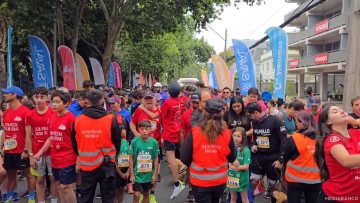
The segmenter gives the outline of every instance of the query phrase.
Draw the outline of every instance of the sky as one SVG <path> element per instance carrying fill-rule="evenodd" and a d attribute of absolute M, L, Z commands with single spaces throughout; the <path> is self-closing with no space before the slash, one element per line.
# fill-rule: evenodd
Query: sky
<path fill-rule="evenodd" d="M 227 29 L 228 35 L 227 48 L 232 46 L 232 39 L 260 39 L 265 36 L 266 29 L 271 26 L 278 26 L 284 22 L 284 16 L 296 9 L 298 5 L 293 3 L 286 3 L 285 0 L 266 0 L 266 3 L 259 6 L 255 5 L 251 7 L 244 3 L 242 3 L 237 9 L 233 6 L 226 7 L 220 17 L 208 25 L 212 28 L 224 38 L 225 34 L 225 29 Z M 198 38 L 203 37 L 214 48 L 217 53 L 224 51 L 225 42 L 214 31 L 209 28 L 206 30 L 202 30 L 197 36 Z M 290 28 L 285 31 L 291 31 L 294 29 Z"/>

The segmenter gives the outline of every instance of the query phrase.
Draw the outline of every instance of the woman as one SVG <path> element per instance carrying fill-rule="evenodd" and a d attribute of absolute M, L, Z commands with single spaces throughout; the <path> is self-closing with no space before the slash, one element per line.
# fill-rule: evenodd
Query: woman
<path fill-rule="evenodd" d="M 323 183 L 318 202 L 338 202 L 360 202 L 360 149 L 358 144 L 360 140 L 360 131 L 351 129 L 349 131 L 347 128 L 349 117 L 342 109 L 334 105 L 328 105 L 321 113 L 319 117 L 318 124 L 319 136 L 316 143 L 315 155 L 316 163 L 320 169 L 320 173 Z"/>
<path fill-rule="evenodd" d="M 245 101 L 245 105 L 246 107 L 248 103 L 257 102 L 261 107 L 264 112 L 267 112 L 267 108 L 265 104 L 261 99 L 260 94 L 258 89 L 254 87 L 253 87 L 248 90 L 248 95 L 246 103 Z"/>
<path fill-rule="evenodd" d="M 246 134 L 248 138 L 251 138 L 252 132 L 249 118 L 248 117 L 245 112 L 245 109 L 243 101 L 241 97 L 239 96 L 233 96 L 230 101 L 230 108 L 224 114 L 224 120 L 230 130 L 234 129 L 238 127 L 242 127 L 246 130 Z"/>
<path fill-rule="evenodd" d="M 266 105 L 268 109 L 268 113 L 271 115 L 275 115 L 276 116 L 279 112 L 280 111 L 276 108 L 276 104 L 274 100 L 269 100 L 271 101 L 268 101 Z"/>
<path fill-rule="evenodd" d="M 233 163 L 236 158 L 236 150 L 234 142 L 229 129 L 227 129 L 226 123 L 222 121 L 222 109 L 223 105 L 217 100 L 212 99 L 206 102 L 205 110 L 202 121 L 197 125 L 187 137 L 181 148 L 181 161 L 189 167 L 190 177 L 190 182 L 196 203 L 218 203 L 225 190 L 228 176 L 227 162 Z"/>
<path fill-rule="evenodd" d="M 285 177 L 287 181 L 287 188 L 288 202 L 295 203 L 300 203 L 302 195 L 304 194 L 305 200 L 306 203 L 310 203 L 317 199 L 317 197 L 321 189 L 320 173 L 313 156 L 314 155 L 316 131 L 316 123 L 312 114 L 305 111 L 300 111 L 295 117 L 296 126 L 298 130 L 292 134 L 284 148 L 284 164 L 286 164 L 286 168 Z"/>

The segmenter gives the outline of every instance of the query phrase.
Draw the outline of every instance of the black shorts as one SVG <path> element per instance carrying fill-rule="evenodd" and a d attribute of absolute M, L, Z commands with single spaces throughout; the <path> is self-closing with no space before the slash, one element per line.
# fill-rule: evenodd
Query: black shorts
<path fill-rule="evenodd" d="M 163 147 L 165 151 L 175 151 L 175 157 L 179 159 L 180 159 L 180 145 L 179 143 L 175 143 L 164 140 L 164 145 Z"/>
<path fill-rule="evenodd" d="M 4 168 L 7 170 L 20 170 L 25 169 L 30 167 L 30 163 L 28 158 L 24 159 L 21 159 L 21 154 L 19 153 L 4 153 Z"/>
<path fill-rule="evenodd" d="M 263 156 L 258 156 L 256 153 L 255 155 L 252 159 L 250 166 L 250 172 L 254 174 L 262 176 L 266 175 L 268 179 L 273 180 L 278 180 L 280 177 L 279 172 L 274 168 L 273 164 L 277 159 L 276 160 L 277 155 L 275 156 L 274 156 L 271 154 Z M 276 157 L 274 158 L 268 159 L 270 158 L 268 157 Z"/>
<path fill-rule="evenodd" d="M 128 180 L 126 180 L 121 177 L 120 176 L 117 172 L 116 174 L 116 187 L 118 188 L 126 186 L 128 182 Z M 126 173 L 128 170 L 128 168 L 122 168 L 119 170 L 123 173 Z"/>
<path fill-rule="evenodd" d="M 145 192 L 151 190 L 153 186 L 152 183 L 148 182 L 149 183 L 139 183 L 135 182 L 133 185 L 133 190 L 136 192 Z"/>
<path fill-rule="evenodd" d="M 59 181 L 61 185 L 68 185 L 76 182 L 77 181 L 76 166 L 77 165 L 72 165 L 67 167 L 58 169 L 54 168 L 52 170 L 55 181 Z"/>

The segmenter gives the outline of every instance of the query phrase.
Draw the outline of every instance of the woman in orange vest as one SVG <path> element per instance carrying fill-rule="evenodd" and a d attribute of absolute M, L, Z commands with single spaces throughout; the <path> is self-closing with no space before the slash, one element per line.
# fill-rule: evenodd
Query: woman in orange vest
<path fill-rule="evenodd" d="M 229 129 L 227 129 L 226 124 L 222 119 L 222 103 L 217 100 L 212 99 L 207 101 L 203 118 L 198 125 L 191 130 L 181 148 L 181 161 L 189 167 L 190 177 L 190 182 L 196 203 L 218 203 L 226 188 L 226 184 L 228 176 L 228 162 L 234 162 L 236 158 L 236 150 L 234 142 Z"/>
<path fill-rule="evenodd" d="M 321 189 L 321 185 L 320 172 L 314 159 L 316 128 L 316 123 L 314 117 L 311 113 L 304 111 L 296 113 L 295 119 L 295 123 L 298 130 L 289 137 L 287 145 L 284 148 L 284 162 L 286 165 L 285 178 L 288 183 L 287 188 L 288 202 L 295 203 L 300 203 L 304 193 L 306 203 L 311 203 L 315 201 Z"/>

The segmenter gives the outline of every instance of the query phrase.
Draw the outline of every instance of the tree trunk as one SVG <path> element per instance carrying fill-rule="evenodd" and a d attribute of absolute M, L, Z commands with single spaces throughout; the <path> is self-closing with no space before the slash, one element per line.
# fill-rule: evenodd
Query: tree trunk
<path fill-rule="evenodd" d="M 112 56 L 115 49 L 115 42 L 124 26 L 125 22 L 124 20 L 117 19 L 115 20 L 111 20 L 113 21 L 109 24 L 108 25 L 108 29 L 106 46 L 102 57 L 102 62 L 105 80 L 106 85 L 108 81 L 109 72 L 109 68 L 111 61 Z"/>
<path fill-rule="evenodd" d="M 74 24 L 72 32 L 71 49 L 75 55 L 76 51 L 77 53 L 77 48 L 79 36 L 79 31 L 82 17 L 83 13 L 87 0 L 79 0 L 79 4 L 77 8 L 77 11 L 76 16 L 74 20 Z"/>
<path fill-rule="evenodd" d="M 65 45 L 64 29 L 64 25 L 62 15 L 62 10 L 60 6 L 58 6 L 57 9 L 57 25 L 58 37 L 59 45 Z"/>
<path fill-rule="evenodd" d="M 0 88 L 6 88 L 6 82 L 7 84 L 6 77 L 6 68 L 5 57 L 5 53 L 7 37 L 7 25 L 5 20 L 4 19 L 0 19 Z"/>

